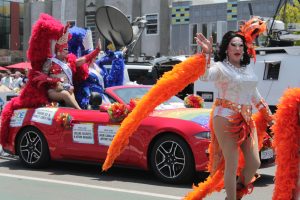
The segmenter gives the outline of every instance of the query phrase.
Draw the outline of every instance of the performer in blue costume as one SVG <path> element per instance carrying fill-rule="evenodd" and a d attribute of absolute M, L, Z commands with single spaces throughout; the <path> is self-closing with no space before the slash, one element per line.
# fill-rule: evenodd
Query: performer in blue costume
<path fill-rule="evenodd" d="M 106 55 L 96 61 L 94 60 L 90 63 L 89 68 L 89 74 L 87 79 L 79 84 L 75 87 L 75 96 L 77 101 L 82 109 L 88 109 L 90 102 L 90 98 L 93 92 L 103 95 L 104 88 L 114 86 L 122 85 L 124 77 L 124 69 L 125 65 L 123 56 L 125 51 L 116 51 L 106 50 L 105 54 Z M 69 52 L 74 54 L 78 57 L 88 54 L 89 52 L 93 50 L 91 32 L 92 31 L 77 27 L 73 27 L 69 30 L 72 35 L 72 39 L 69 42 Z M 111 64 L 111 69 L 109 72 L 103 65 Z"/>

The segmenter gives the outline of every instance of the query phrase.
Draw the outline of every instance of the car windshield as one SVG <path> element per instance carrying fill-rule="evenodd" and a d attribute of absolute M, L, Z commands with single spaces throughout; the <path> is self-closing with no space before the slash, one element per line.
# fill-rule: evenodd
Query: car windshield
<path fill-rule="evenodd" d="M 150 87 L 134 87 L 132 88 L 122 88 L 114 90 L 115 93 L 127 104 L 129 104 L 131 99 L 139 99 L 143 97 L 150 89 Z M 176 108 L 183 108 L 184 106 L 184 101 L 179 98 L 175 96 L 173 96 L 168 100 L 163 103 L 156 108 L 157 109 L 164 109 L 171 108 L 169 109 Z"/>
<path fill-rule="evenodd" d="M 158 79 L 156 75 L 155 76 L 155 71 L 150 71 L 146 69 L 128 69 L 128 73 L 130 81 L 133 82 L 135 81 L 136 83 L 146 85 L 153 85 L 155 84 L 157 79 Z"/>

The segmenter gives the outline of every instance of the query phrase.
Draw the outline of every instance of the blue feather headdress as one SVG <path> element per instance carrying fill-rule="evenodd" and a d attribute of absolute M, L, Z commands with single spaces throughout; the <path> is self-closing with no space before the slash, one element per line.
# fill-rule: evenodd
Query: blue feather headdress
<path fill-rule="evenodd" d="M 86 29 L 74 26 L 70 30 L 69 28 L 69 32 L 72 36 L 68 43 L 69 47 L 68 46 L 69 52 L 70 53 L 72 53 L 79 57 L 83 56 L 89 53 L 93 50 L 93 47 L 92 34 L 90 29 Z"/>

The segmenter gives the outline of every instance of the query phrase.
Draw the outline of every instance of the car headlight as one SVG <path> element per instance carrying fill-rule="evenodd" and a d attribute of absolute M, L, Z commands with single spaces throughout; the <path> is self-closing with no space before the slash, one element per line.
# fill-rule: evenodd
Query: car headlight
<path fill-rule="evenodd" d="M 194 135 L 194 137 L 196 137 L 198 139 L 210 139 L 211 137 L 210 136 L 210 132 L 208 131 L 203 131 L 205 132 L 201 132 Z"/>

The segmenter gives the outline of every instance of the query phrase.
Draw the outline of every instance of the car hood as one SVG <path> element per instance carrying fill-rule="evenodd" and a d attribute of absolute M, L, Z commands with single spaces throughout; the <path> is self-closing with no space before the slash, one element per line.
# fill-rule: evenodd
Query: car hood
<path fill-rule="evenodd" d="M 211 109 L 195 108 L 183 108 L 179 109 L 175 109 L 165 110 L 154 111 L 151 116 L 162 117 L 179 119 L 183 120 L 192 121 L 199 124 L 204 127 L 208 128 L 210 112 L 211 112 Z"/>

